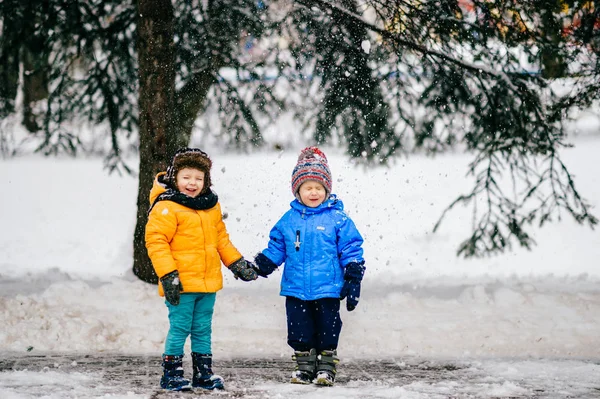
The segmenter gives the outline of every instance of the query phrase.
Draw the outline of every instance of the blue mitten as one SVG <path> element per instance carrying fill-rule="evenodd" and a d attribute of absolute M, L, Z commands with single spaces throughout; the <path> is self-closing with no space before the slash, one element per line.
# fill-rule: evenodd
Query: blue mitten
<path fill-rule="evenodd" d="M 278 266 L 268 258 L 268 257 L 261 253 L 256 255 L 255 260 L 255 265 L 254 269 L 258 275 L 265 278 L 274 271 Z"/>
<path fill-rule="evenodd" d="M 346 306 L 348 311 L 354 310 L 358 304 L 360 296 L 361 287 L 361 283 L 365 270 L 364 262 L 362 263 L 351 262 L 346 266 L 346 270 L 344 276 L 344 284 L 341 291 L 340 298 L 342 301 L 345 297 L 347 300 Z"/>

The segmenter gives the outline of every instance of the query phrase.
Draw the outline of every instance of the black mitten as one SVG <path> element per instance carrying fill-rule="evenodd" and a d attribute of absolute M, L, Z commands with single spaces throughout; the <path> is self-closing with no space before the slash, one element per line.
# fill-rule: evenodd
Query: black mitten
<path fill-rule="evenodd" d="M 181 283 L 179 278 L 179 274 L 177 270 L 167 274 L 160 278 L 166 300 L 171 304 L 175 306 L 179 305 L 180 299 L 180 292 L 183 291 L 183 287 Z"/>
<path fill-rule="evenodd" d="M 254 259 L 256 264 L 255 266 L 255 270 L 258 275 L 265 278 L 274 271 L 277 267 L 277 265 L 271 261 L 268 257 L 261 253 L 258 253 Z"/>
<path fill-rule="evenodd" d="M 346 270 L 344 276 L 344 284 L 340 294 L 340 298 L 342 301 L 345 297 L 347 300 L 346 306 L 348 311 L 354 310 L 358 304 L 360 296 L 361 284 L 365 269 L 364 263 L 351 262 L 346 266 Z"/>
<path fill-rule="evenodd" d="M 252 281 L 258 279 L 257 273 L 254 268 L 254 265 L 242 258 L 230 265 L 229 268 L 233 274 L 236 279 L 240 278 L 244 281 Z"/>

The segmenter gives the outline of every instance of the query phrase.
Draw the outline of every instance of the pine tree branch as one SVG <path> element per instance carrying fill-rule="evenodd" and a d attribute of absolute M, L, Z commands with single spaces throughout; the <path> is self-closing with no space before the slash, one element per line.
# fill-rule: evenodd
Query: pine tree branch
<path fill-rule="evenodd" d="M 443 53 L 404 39 L 400 35 L 386 30 L 366 21 L 360 16 L 346 9 L 327 0 L 297 0 L 297 2 L 308 8 L 314 6 L 320 8 L 326 8 L 339 17 L 353 22 L 367 29 L 380 35 L 384 38 L 392 41 L 399 45 L 416 51 L 422 54 L 433 56 L 456 65 L 477 75 L 484 74 L 491 76 L 504 81 L 513 91 L 517 92 L 518 88 L 513 83 L 509 76 L 504 71 L 496 71 L 481 65 L 476 65 L 453 57 Z"/>

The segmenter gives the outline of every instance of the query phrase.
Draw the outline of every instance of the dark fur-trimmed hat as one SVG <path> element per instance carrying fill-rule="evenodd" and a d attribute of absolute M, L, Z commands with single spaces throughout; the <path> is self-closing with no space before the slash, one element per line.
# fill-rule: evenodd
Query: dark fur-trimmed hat
<path fill-rule="evenodd" d="M 201 194 L 206 193 L 211 186 L 210 172 L 212 165 L 212 161 L 204 151 L 196 148 L 182 148 L 177 151 L 171 160 L 171 164 L 167 169 L 166 180 L 172 187 L 176 188 L 176 176 L 179 171 L 185 168 L 192 168 L 204 172 L 204 185 Z"/>
<path fill-rule="evenodd" d="M 302 150 L 298 158 L 297 164 L 293 170 L 291 183 L 293 195 L 297 197 L 300 186 L 306 181 L 311 180 L 316 181 L 322 184 L 327 192 L 327 195 L 331 194 L 332 190 L 332 176 L 328 165 L 328 161 L 324 153 L 318 147 L 308 147 Z"/>

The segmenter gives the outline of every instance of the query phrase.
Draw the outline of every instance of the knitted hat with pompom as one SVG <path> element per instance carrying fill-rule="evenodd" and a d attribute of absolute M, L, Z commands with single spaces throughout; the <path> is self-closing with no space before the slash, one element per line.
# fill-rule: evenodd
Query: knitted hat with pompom
<path fill-rule="evenodd" d="M 332 190 L 332 178 L 327 159 L 324 153 L 318 147 L 307 147 L 301 151 L 296 165 L 293 171 L 291 184 L 293 195 L 297 197 L 300 186 L 305 182 L 310 180 L 319 182 L 323 185 L 327 192 L 327 195 L 331 194 Z"/>

